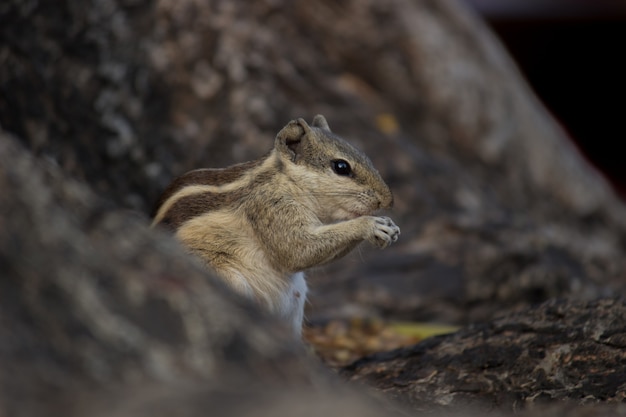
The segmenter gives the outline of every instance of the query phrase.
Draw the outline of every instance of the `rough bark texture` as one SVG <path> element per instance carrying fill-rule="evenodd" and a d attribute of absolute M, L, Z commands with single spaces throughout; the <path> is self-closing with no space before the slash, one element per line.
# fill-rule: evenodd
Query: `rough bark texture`
<path fill-rule="evenodd" d="M 290 119 L 324 113 L 334 131 L 366 150 L 394 191 L 396 206 L 390 214 L 403 230 L 400 245 L 383 252 L 367 249 L 310 276 L 309 319 L 359 315 L 455 323 L 488 322 L 455 335 L 360 363 L 348 372 L 371 372 L 375 360 L 381 359 L 374 383 L 382 386 L 395 378 L 394 367 L 414 351 L 414 375 L 403 375 L 405 387 L 424 387 L 433 368 L 420 355 L 443 358 L 454 340 L 498 358 L 527 354 L 539 369 L 504 360 L 468 368 L 476 378 L 469 399 L 488 400 L 504 407 L 534 398 L 570 398 L 590 392 L 594 399 L 617 399 L 623 392 L 622 381 L 605 369 L 622 369 L 624 360 L 607 342 L 609 328 L 619 335 L 623 304 L 606 301 L 585 305 L 598 297 L 624 295 L 626 233 L 625 210 L 605 181 L 585 162 L 526 87 L 505 53 L 480 21 L 451 0 L 244 1 L 218 0 L 67 0 L 52 2 L 8 0 L 0 5 L 0 321 L 0 405 L 5 415 L 96 415 L 140 415 L 156 408 L 163 416 L 182 405 L 199 414 L 212 399 L 232 412 L 252 414 L 264 400 L 268 415 L 286 414 L 286 407 L 319 410 L 328 402 L 336 415 L 381 415 L 357 395 L 342 403 L 343 388 L 304 357 L 300 348 L 286 341 L 282 328 L 220 286 L 168 236 L 147 228 L 149 208 L 172 177 L 193 168 L 225 165 L 258 157 L 270 148 L 274 134 Z M 566 356 L 583 348 L 595 355 L 580 363 L 599 372 L 587 385 L 557 385 L 579 365 Z M 498 375 L 525 371 L 536 376 L 551 357 L 566 369 L 540 387 Z M 426 398 L 397 389 L 393 391 L 418 409 L 444 402 L 449 396 Z M 450 375 L 450 382 L 464 384 L 441 358 L 436 375 Z M 241 409 L 222 398 L 222 393 L 236 392 L 241 385 Z M 527 308 L 557 297 L 567 297 L 567 303 Z M 549 316 L 558 335 L 540 332 Z M 545 411 L 547 415 L 567 415 L 565 406 Z M 585 327 L 585 312 L 602 332 Z M 521 313 L 489 323 L 493 318 L 514 310 Z M 485 371 L 495 368 L 500 372 L 486 383 Z M 459 367 L 471 355 L 456 351 Z"/>
<path fill-rule="evenodd" d="M 410 348 L 375 355 L 360 360 L 343 370 L 343 374 L 354 381 L 363 381 L 416 408 L 431 412 L 448 408 L 456 409 L 469 406 L 517 410 L 559 400 L 570 400 L 579 404 L 604 402 L 621 404 L 626 398 L 626 305 L 623 300 L 607 299 L 588 303 L 553 300 L 531 310 L 498 319 L 488 323 L 470 326 L 452 335 L 433 338 Z"/>

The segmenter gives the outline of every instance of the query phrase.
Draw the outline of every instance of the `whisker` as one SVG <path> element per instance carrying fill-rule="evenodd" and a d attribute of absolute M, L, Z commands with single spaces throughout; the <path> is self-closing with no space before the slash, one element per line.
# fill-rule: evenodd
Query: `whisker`
<path fill-rule="evenodd" d="M 336 191 L 332 192 L 313 192 L 305 193 L 293 194 L 291 195 L 302 196 L 308 195 L 323 196 L 356 196 L 360 194 L 359 192 L 344 191 Z"/>
<path fill-rule="evenodd" d="M 363 254 L 363 250 L 361 246 L 360 245 L 356 247 L 357 253 L 361 261 L 361 262 L 365 262 L 365 258 Z"/>

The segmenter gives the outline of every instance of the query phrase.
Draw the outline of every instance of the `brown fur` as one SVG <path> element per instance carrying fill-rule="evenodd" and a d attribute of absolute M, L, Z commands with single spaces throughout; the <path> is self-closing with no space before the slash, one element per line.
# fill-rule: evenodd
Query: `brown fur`
<path fill-rule="evenodd" d="M 159 208 L 168 199 L 175 193 L 186 186 L 194 184 L 211 185 L 217 186 L 232 182 L 239 178 L 250 169 L 260 164 L 264 160 L 262 159 L 246 162 L 231 166 L 225 169 L 213 169 L 207 168 L 194 170 L 187 173 L 176 178 L 172 181 L 161 195 L 152 212 L 151 217 L 155 216 Z"/>

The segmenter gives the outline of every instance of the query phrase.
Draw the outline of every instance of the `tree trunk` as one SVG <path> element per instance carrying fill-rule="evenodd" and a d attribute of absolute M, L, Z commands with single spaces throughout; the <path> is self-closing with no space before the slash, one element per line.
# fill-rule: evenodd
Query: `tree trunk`
<path fill-rule="evenodd" d="M 199 415 L 212 401 L 227 412 L 254 413 L 262 401 L 274 415 L 289 414 L 288 407 L 314 412 L 328 402 L 337 415 L 381 415 L 381 405 L 337 382 L 287 339 L 281 326 L 229 292 L 167 235 L 147 228 L 149 209 L 172 177 L 193 168 L 218 167 L 259 157 L 271 148 L 274 134 L 290 119 L 324 113 L 334 131 L 365 150 L 393 189 L 396 205 L 390 215 L 403 230 L 400 244 L 382 253 L 368 248 L 309 276 L 311 295 L 307 314 L 311 321 L 357 315 L 466 324 L 488 323 L 408 350 L 440 357 L 448 343 L 461 342 L 490 354 L 502 347 L 500 336 L 507 323 L 535 320 L 529 329 L 543 329 L 543 315 L 560 296 L 559 338 L 553 349 L 586 349 L 606 333 L 590 334 L 584 326 L 584 311 L 598 309 L 597 328 L 619 330 L 611 318 L 623 308 L 619 302 L 594 302 L 598 297 L 624 295 L 626 210 L 605 181 L 586 163 L 530 91 L 501 47 L 481 21 L 452 0 L 335 1 L 125 0 L 67 0 L 47 2 L 8 0 L 0 8 L 0 267 L 0 406 L 5 415 L 141 415 L 156 407 L 163 414 L 179 406 Z M 518 399 L 541 398 L 558 387 L 487 382 L 478 364 L 474 394 L 509 408 L 508 395 L 515 387 Z M 623 394 L 614 375 L 601 374 L 590 382 L 595 392 L 566 384 L 554 399 L 585 394 L 600 402 Z M 434 368 L 417 358 L 414 373 L 403 376 L 406 387 L 419 387 Z M 375 381 L 394 381 L 396 366 L 406 352 L 391 352 Z M 582 369 L 618 367 L 624 359 L 610 355 L 586 357 Z M 521 340 L 517 350 L 533 355 L 530 343 L 552 343 L 548 333 L 533 330 L 533 337 Z M 433 401 L 397 390 L 416 409 L 427 409 Z M 343 374 L 359 379 L 371 358 Z M 531 370 L 503 361 L 498 371 Z M 574 373 L 577 363 L 569 360 L 560 364 Z M 442 361 L 436 375 L 448 375 Z M 541 310 L 528 309 L 547 300 Z"/>

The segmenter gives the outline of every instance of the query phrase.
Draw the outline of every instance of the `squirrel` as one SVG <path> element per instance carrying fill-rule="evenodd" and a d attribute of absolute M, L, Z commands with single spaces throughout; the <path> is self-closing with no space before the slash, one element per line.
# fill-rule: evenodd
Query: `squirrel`
<path fill-rule="evenodd" d="M 325 118 L 317 114 L 310 126 L 302 118 L 290 121 L 275 137 L 273 149 L 260 159 L 219 169 L 196 169 L 177 178 L 166 188 L 157 204 L 151 227 L 162 225 L 170 228 L 177 238 L 235 291 L 258 302 L 290 324 L 297 338 L 301 335 L 307 289 L 303 271 L 344 256 L 364 240 L 383 249 L 399 238 L 400 230 L 389 217 L 371 215 L 379 209 L 390 209 L 394 203 L 392 193 L 367 156 L 331 131 Z"/>

